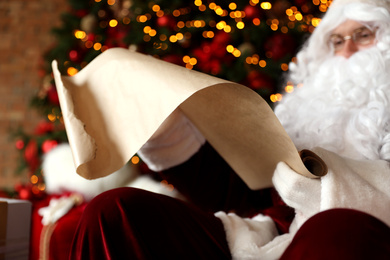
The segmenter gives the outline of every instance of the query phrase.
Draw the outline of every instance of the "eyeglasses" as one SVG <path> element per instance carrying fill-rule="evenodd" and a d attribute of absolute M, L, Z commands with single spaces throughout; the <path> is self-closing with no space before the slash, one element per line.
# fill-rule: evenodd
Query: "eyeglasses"
<path fill-rule="evenodd" d="M 336 34 L 331 35 L 329 39 L 329 44 L 333 49 L 336 52 L 341 50 L 345 44 L 346 41 L 350 39 L 356 44 L 362 46 L 368 45 L 373 43 L 375 39 L 375 34 L 376 30 L 377 29 L 373 30 L 367 27 L 362 27 L 353 31 L 353 33 L 349 35 L 343 36 Z"/>

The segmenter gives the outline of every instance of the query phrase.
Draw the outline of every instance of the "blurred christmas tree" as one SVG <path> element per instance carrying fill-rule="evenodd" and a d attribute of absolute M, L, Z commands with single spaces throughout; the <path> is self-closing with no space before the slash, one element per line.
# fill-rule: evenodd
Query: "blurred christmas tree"
<path fill-rule="evenodd" d="M 42 179 L 40 167 L 42 155 L 58 144 L 67 140 L 63 124 L 56 90 L 51 72 L 51 61 L 57 59 L 61 73 L 73 76 L 98 55 L 109 48 L 116 47 L 130 48 L 182 66 L 243 84 L 253 89 L 270 102 L 277 102 L 281 97 L 283 79 L 283 72 L 288 70 L 288 63 L 293 60 L 295 54 L 305 38 L 319 24 L 321 15 L 331 5 L 331 0 L 281 0 L 269 1 L 249 0 L 198 0 L 192 1 L 174 0 L 69 0 L 70 11 L 62 15 L 62 27 L 52 29 L 57 39 L 57 44 L 50 49 L 42 60 L 42 87 L 32 101 L 33 106 L 42 112 L 44 121 L 38 124 L 36 133 L 30 134 L 20 131 L 15 134 L 17 138 L 16 147 L 21 151 L 20 170 L 28 170 L 31 182 L 16 189 L 21 197 L 26 198 L 44 192 L 45 187 Z M 292 87 L 287 84 L 286 90 Z"/>

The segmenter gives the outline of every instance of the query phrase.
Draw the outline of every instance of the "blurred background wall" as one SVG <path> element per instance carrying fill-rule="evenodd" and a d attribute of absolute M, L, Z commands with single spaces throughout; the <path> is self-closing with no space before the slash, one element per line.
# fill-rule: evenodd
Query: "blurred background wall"
<path fill-rule="evenodd" d="M 42 84 L 38 68 L 44 51 L 53 44 L 54 39 L 50 32 L 52 27 L 60 24 L 60 16 L 68 7 L 65 0 L 0 0 L 0 188 L 11 188 L 21 179 L 26 178 L 27 174 L 16 174 L 18 155 L 18 151 L 15 146 L 15 141 L 10 138 L 10 129 L 15 129 L 21 127 L 26 131 L 34 131 L 34 129 L 41 118 L 34 109 L 29 109 L 29 103 L 31 99 L 37 92 Z"/>

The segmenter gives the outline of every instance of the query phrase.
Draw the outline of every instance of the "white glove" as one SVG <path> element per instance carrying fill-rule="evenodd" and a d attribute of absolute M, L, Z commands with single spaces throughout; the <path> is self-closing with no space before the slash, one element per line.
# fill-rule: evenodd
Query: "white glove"
<path fill-rule="evenodd" d="M 305 220 L 306 220 L 320 211 L 321 197 L 321 183 L 320 179 L 312 179 L 304 176 L 294 171 L 284 162 L 280 162 L 277 166 L 273 178 L 273 182 L 276 189 L 283 200 L 287 205 L 295 209 L 296 213 L 296 220 L 299 227 Z"/>

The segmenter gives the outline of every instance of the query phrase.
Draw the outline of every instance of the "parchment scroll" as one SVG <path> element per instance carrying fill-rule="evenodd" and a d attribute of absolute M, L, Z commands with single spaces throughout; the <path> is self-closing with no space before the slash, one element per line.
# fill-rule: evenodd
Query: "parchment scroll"
<path fill-rule="evenodd" d="M 53 63 L 53 70 L 61 108 L 69 141 L 78 173 L 88 179 L 103 177 L 121 168 L 148 140 L 175 109 L 181 109 L 221 155 L 252 189 L 257 189 L 272 186 L 271 178 L 277 163 L 283 161 L 296 171 L 308 177 L 317 177 L 306 169 L 295 147 L 269 106 L 258 94 L 244 86 L 166 62 L 146 55 L 120 48 L 115 48 L 105 51 L 73 77 L 61 76 L 55 61 Z"/>

